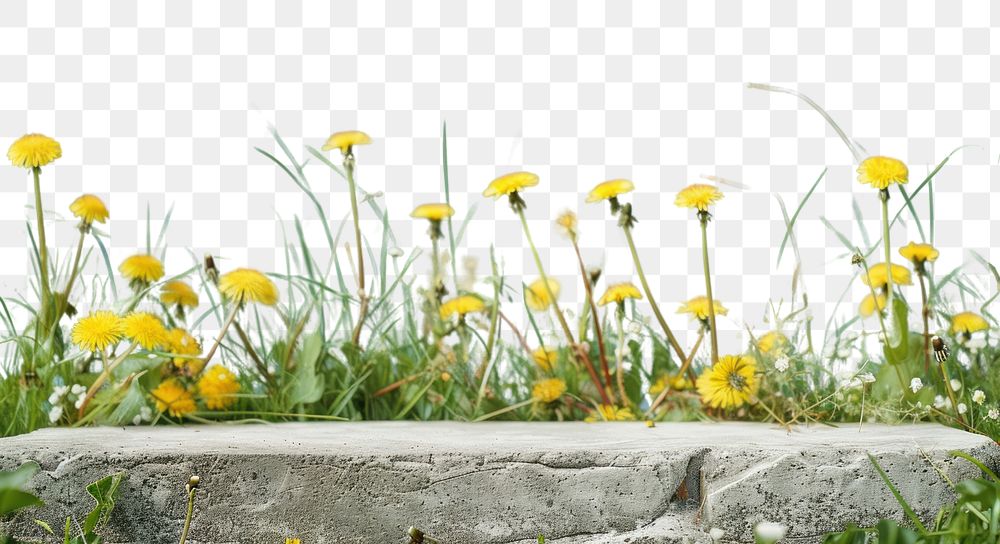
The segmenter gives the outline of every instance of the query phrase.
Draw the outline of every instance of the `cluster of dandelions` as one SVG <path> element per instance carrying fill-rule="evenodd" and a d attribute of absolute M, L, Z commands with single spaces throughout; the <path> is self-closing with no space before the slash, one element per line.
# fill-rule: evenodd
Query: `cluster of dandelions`
<path fill-rule="evenodd" d="M 189 312 L 199 306 L 199 295 L 193 286 L 175 276 L 164 281 L 165 271 L 163 262 L 153 254 L 139 253 L 120 262 L 119 272 L 129 283 L 133 295 L 124 301 L 106 301 L 71 325 L 70 341 L 80 350 L 74 357 L 81 375 L 91 374 L 92 365 L 99 364 L 100 370 L 88 387 L 79 383 L 55 385 L 48 399 L 48 416 L 51 423 L 71 423 L 88 420 L 88 409 L 94 400 L 103 396 L 110 398 L 126 390 L 137 376 L 136 371 L 117 377 L 115 372 L 131 359 L 156 358 L 163 360 L 157 385 L 148 392 L 157 412 L 179 417 L 194 413 L 200 405 L 208 410 L 223 410 L 235 403 L 241 387 L 234 372 L 220 363 L 212 364 L 213 356 L 242 308 L 250 303 L 274 306 L 278 298 L 277 287 L 263 273 L 249 269 L 236 269 L 220 276 L 212 258 L 206 258 L 206 274 L 229 310 L 221 331 L 205 354 L 201 343 L 185 326 Z M 105 224 L 111 217 L 108 208 L 98 196 L 85 194 L 74 200 L 68 209 L 78 221 L 79 238 L 73 260 L 63 287 L 57 291 L 52 283 L 59 278 L 51 266 L 41 203 L 41 169 L 62 156 L 61 146 L 55 139 L 39 134 L 29 134 L 15 141 L 9 148 L 8 157 L 14 166 L 30 169 L 34 182 L 35 208 L 37 219 L 39 308 L 28 327 L 36 345 L 30 353 L 25 353 L 24 380 L 30 379 L 44 362 L 63 360 L 60 321 L 76 316 L 76 309 L 71 302 L 81 271 L 86 236 L 99 224 Z M 133 422 L 149 421 L 153 416 L 149 405 L 139 408 Z"/>

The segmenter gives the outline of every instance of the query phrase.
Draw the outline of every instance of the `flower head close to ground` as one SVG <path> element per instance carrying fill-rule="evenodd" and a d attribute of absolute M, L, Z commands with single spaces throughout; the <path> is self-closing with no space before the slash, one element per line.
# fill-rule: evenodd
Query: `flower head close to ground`
<path fill-rule="evenodd" d="M 454 215 L 455 211 L 453 207 L 445 203 L 428 203 L 419 205 L 411 212 L 411 217 L 433 221 L 441 221 Z"/>
<path fill-rule="evenodd" d="M 532 351 L 531 355 L 534 362 L 544 371 L 548 372 L 553 369 L 558 359 L 558 351 L 543 347 L 539 347 Z"/>
<path fill-rule="evenodd" d="M 989 329 L 989 324 L 984 318 L 976 313 L 967 311 L 953 315 L 951 322 L 951 331 L 956 334 L 971 334 Z"/>
<path fill-rule="evenodd" d="M 535 383 L 532 389 L 532 398 L 539 402 L 550 403 L 555 401 L 562 397 L 566 390 L 566 384 L 562 379 L 556 378 L 552 378 L 539 381 Z"/>
<path fill-rule="evenodd" d="M 355 130 L 332 133 L 322 147 L 322 151 L 328 151 L 334 149 L 338 149 L 345 155 L 349 154 L 352 150 L 354 146 L 371 144 L 371 138 L 364 132 Z"/>
<path fill-rule="evenodd" d="M 182 417 L 195 411 L 196 405 L 193 397 L 189 391 L 177 380 L 173 379 L 169 379 L 160 383 L 156 388 L 151 391 L 151 395 L 154 400 L 158 411 L 168 413 L 174 417 Z"/>
<path fill-rule="evenodd" d="M 633 284 L 628 282 L 609 285 L 605 292 L 600 299 L 598 303 L 601 307 L 611 303 L 623 303 L 628 299 L 641 299 L 642 296 L 638 288 Z"/>
<path fill-rule="evenodd" d="M 197 383 L 198 391 L 207 408 L 211 410 L 219 410 L 227 408 L 237 400 L 235 396 L 240 387 L 235 375 L 227 368 L 218 364 L 209 368 L 202 374 Z"/>
<path fill-rule="evenodd" d="M 860 304 L 858 309 L 860 316 L 867 318 L 873 315 L 876 311 L 876 310 L 880 312 L 884 310 L 886 305 L 886 296 L 880 293 L 879 293 L 874 296 L 870 294 L 865 295 Z"/>
<path fill-rule="evenodd" d="M 119 270 L 124 278 L 127 279 L 134 288 L 143 288 L 163 277 L 164 273 L 164 268 L 162 262 L 154 256 L 147 254 L 136 254 L 125 259 L 119 266 Z"/>
<path fill-rule="evenodd" d="M 669 385 L 670 389 L 676 391 L 681 391 L 693 389 L 695 385 L 691 380 L 684 376 L 675 377 L 664 374 L 649 386 L 649 394 L 656 395 L 660 393 Z"/>
<path fill-rule="evenodd" d="M 122 318 L 122 328 L 124 336 L 128 338 L 145 349 L 152 350 L 167 346 L 169 342 L 169 336 L 161 320 L 156 316 L 147 312 L 134 312 Z"/>
<path fill-rule="evenodd" d="M 90 352 L 103 352 L 109 347 L 119 342 L 124 334 L 124 329 L 121 317 L 112 312 L 101 310 L 93 313 L 77 321 L 72 330 L 72 341 L 83 350 Z"/>
<path fill-rule="evenodd" d="M 483 196 L 497 199 L 522 190 L 526 188 L 538 185 L 539 181 L 539 177 L 534 173 L 521 171 L 507 174 L 494 179 L 483 192 Z"/>
<path fill-rule="evenodd" d="M 190 308 L 194 308 L 198 306 L 199 302 L 199 297 L 192 287 L 186 282 L 178 280 L 174 280 L 166 283 L 161 287 L 160 297 L 160 301 L 167 306 L 176 306 Z"/>
<path fill-rule="evenodd" d="M 605 404 L 602 404 L 597 407 L 596 413 L 589 416 L 584 420 L 588 422 L 613 421 L 631 421 L 635 420 L 635 416 L 629 408 Z"/>
<path fill-rule="evenodd" d="M 902 257 L 910 261 L 916 265 L 922 264 L 926 262 L 935 262 L 939 256 L 939 251 L 930 244 L 910 242 L 909 244 L 900 248 L 899 253 Z"/>
<path fill-rule="evenodd" d="M 53 138 L 40 134 L 35 133 L 24 135 L 11 144 L 8 150 L 7 157 L 14 166 L 24 168 L 39 168 L 48 164 L 61 157 L 62 153 L 61 145 Z"/>
<path fill-rule="evenodd" d="M 741 406 L 749 401 L 756 394 L 758 383 L 755 375 L 756 371 L 756 362 L 752 357 L 736 355 L 724 356 L 710 368 L 706 369 L 698 378 L 697 383 L 698 392 L 705 403 L 714 408 L 730 409 Z"/>
<path fill-rule="evenodd" d="M 901 160 L 884 156 L 870 156 L 861 162 L 857 170 L 859 182 L 871 186 L 876 189 L 883 190 L 894 184 L 906 184 L 908 180 L 908 168 Z"/>
<path fill-rule="evenodd" d="M 202 369 L 203 363 L 199 357 L 202 352 L 202 347 L 198 341 L 187 330 L 180 328 L 174 328 L 168 331 L 166 349 L 174 355 L 172 362 L 176 368 L 191 376 L 197 375 Z"/>
<path fill-rule="evenodd" d="M 218 286 L 219 290 L 225 297 L 238 304 L 249 303 L 256 303 L 269 306 L 275 305 L 278 300 L 278 290 L 274 283 L 266 276 L 257 270 L 246 268 L 238 268 L 225 274 L 220 277 Z"/>
<path fill-rule="evenodd" d="M 524 292 L 525 300 L 528 307 L 535 311 L 546 311 L 554 302 L 553 297 L 558 298 L 561 287 L 558 281 L 553 278 L 547 278 L 548 289 L 546 289 L 546 280 L 539 278 L 527 286 Z"/>
<path fill-rule="evenodd" d="M 719 189 L 714 186 L 706 184 L 692 184 L 681 190 L 676 196 L 675 201 L 675 205 L 679 207 L 695 209 L 701 212 L 707 212 L 710 206 L 722 199 L 724 195 Z"/>
<path fill-rule="evenodd" d="M 109 212 L 103 201 L 97 196 L 90 194 L 84 194 L 77 198 L 70 204 L 69 209 L 74 216 L 80 219 L 82 224 L 88 226 L 96 222 L 104 224 L 109 217 Z"/>
<path fill-rule="evenodd" d="M 677 313 L 687 313 L 700 320 L 706 320 L 709 316 L 710 309 L 708 297 L 703 296 L 699 296 L 691 299 L 686 302 L 678 309 Z M 728 311 L 718 300 L 714 300 L 714 311 L 716 315 L 727 315 Z"/>
<path fill-rule="evenodd" d="M 447 320 L 456 315 L 463 317 L 468 314 L 481 312 L 485 310 L 485 303 L 482 298 L 474 295 L 462 295 L 445 301 L 441 306 L 439 312 L 442 319 Z"/>
<path fill-rule="evenodd" d="M 782 353 L 790 345 L 790 341 L 786 335 L 780 331 L 775 330 L 766 333 L 757 339 L 757 347 L 762 354 Z"/>
<path fill-rule="evenodd" d="M 888 282 L 888 269 L 884 263 L 878 263 L 868 268 L 868 274 L 861 274 L 861 279 L 864 284 L 870 286 L 875 289 L 881 288 L 886 286 Z M 892 283 L 895 285 L 912 285 L 912 279 L 910 270 L 901 265 L 891 264 Z"/>

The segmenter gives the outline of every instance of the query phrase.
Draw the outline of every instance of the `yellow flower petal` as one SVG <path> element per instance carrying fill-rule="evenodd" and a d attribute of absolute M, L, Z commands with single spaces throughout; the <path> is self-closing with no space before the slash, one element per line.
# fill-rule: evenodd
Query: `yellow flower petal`
<path fill-rule="evenodd" d="M 146 254 L 137 254 L 127 258 L 119 265 L 119 270 L 125 278 L 133 282 L 137 282 L 148 284 L 156 281 L 163 277 L 164 273 L 163 264 L 154 256 Z"/>
<path fill-rule="evenodd" d="M 531 355 L 534 362 L 543 370 L 547 372 L 551 371 L 554 367 L 558 359 L 558 353 L 556 350 L 548 349 L 544 347 L 539 347 L 532 351 Z"/>
<path fill-rule="evenodd" d="M 605 292 L 600 299 L 598 303 L 601 307 L 613 302 L 620 303 L 627 299 L 641 299 L 642 296 L 638 288 L 633 284 L 629 282 L 625 282 L 608 286 Z"/>
<path fill-rule="evenodd" d="M 969 334 L 989 329 L 989 323 L 981 316 L 973 312 L 961 312 L 952 317 L 951 329 L 953 333 L 964 333 Z"/>
<path fill-rule="evenodd" d="M 77 321 L 72 330 L 72 341 L 82 349 L 89 352 L 102 352 L 120 341 L 124 332 L 121 318 L 112 312 L 103 310 L 94 312 L 87 316 Z"/>
<path fill-rule="evenodd" d="M 214 365 L 205 371 L 197 381 L 198 392 L 206 407 L 211 410 L 219 410 L 227 408 L 236 401 L 235 395 L 240 391 L 240 385 L 235 375 L 226 367 L 219 365 Z"/>
<path fill-rule="evenodd" d="M 566 384 L 562 379 L 554 378 L 550 378 L 535 383 L 532 390 L 532 397 L 537 401 L 545 403 L 553 402 L 562 397 L 566 390 Z"/>
<path fill-rule="evenodd" d="M 103 201 L 97 196 L 90 194 L 83 194 L 72 202 L 69 207 L 72 214 L 88 225 L 96 222 L 104 224 L 109 216 L 109 212 Z"/>
<path fill-rule="evenodd" d="M 276 305 L 278 298 L 278 290 L 274 283 L 262 273 L 254 269 L 240 268 L 224 274 L 219 281 L 219 291 L 228 298 L 238 303 L 252 302 L 270 306 Z"/>
<path fill-rule="evenodd" d="M 899 252 L 901 256 L 914 263 L 932 262 L 936 261 L 939 256 L 939 251 L 930 244 L 910 242 L 909 244 L 900 248 Z"/>
<path fill-rule="evenodd" d="M 169 345 L 169 336 L 161 320 L 157 317 L 147 312 L 134 312 L 122 318 L 123 335 L 148 350 L 154 350 Z"/>
<path fill-rule="evenodd" d="M 857 170 L 859 183 L 870 184 L 875 189 L 884 189 L 895 183 L 904 184 L 908 183 L 908 167 L 901 161 L 894 158 L 882 156 L 871 156 L 862 161 Z"/>
<path fill-rule="evenodd" d="M 366 145 L 372 143 L 370 138 L 365 132 L 354 130 L 334 133 L 329 137 L 322 147 L 322 151 L 328 151 L 334 149 L 338 149 L 346 155 L 354 145 Z"/>
<path fill-rule="evenodd" d="M 524 292 L 525 300 L 529 308 L 535 311 L 545 311 L 554 302 L 553 297 L 558 298 L 560 291 L 560 285 L 558 281 L 550 277 L 548 280 L 548 289 L 545 288 L 546 283 L 540 278 L 531 283 Z M 549 292 L 551 290 L 551 297 Z"/>
<path fill-rule="evenodd" d="M 877 294 L 877 297 L 873 297 L 871 294 L 867 294 L 862 300 L 859 306 L 859 314 L 863 317 L 870 317 L 876 312 L 876 305 L 879 312 L 885 310 L 886 300 L 886 296 L 882 294 Z"/>
<path fill-rule="evenodd" d="M 440 221 L 454 215 L 455 211 L 451 206 L 445 203 L 430 203 L 417 206 L 411 213 L 411 217 L 426 219 L 433 221 Z"/>
<path fill-rule="evenodd" d="M 197 409 L 192 395 L 180 382 L 174 379 L 169 379 L 160 383 L 151 393 L 156 405 L 158 411 L 163 412 L 168 412 L 171 416 L 180 417 L 192 413 Z"/>
<path fill-rule="evenodd" d="M 24 135 L 13 143 L 8 150 L 7 157 L 15 167 L 36 168 L 47 165 L 62 156 L 61 145 L 55 140 L 47 136 L 38 133 Z"/>
<path fill-rule="evenodd" d="M 887 268 L 885 263 L 878 263 L 868 268 L 868 274 L 862 274 L 861 279 L 863 283 L 877 289 L 887 285 L 888 277 Z M 892 281 L 894 285 L 912 285 L 912 278 L 909 269 L 901 265 L 895 264 L 891 264 L 892 276 Z"/>
<path fill-rule="evenodd" d="M 731 409 L 747 403 L 756 392 L 758 384 L 755 374 L 756 368 L 756 362 L 752 357 L 735 355 L 722 356 L 712 367 L 705 370 L 698 378 L 696 386 L 703 402 L 714 408 Z"/>
<path fill-rule="evenodd" d="M 535 174 L 528 172 L 514 172 L 494 179 L 483 193 L 484 197 L 491 197 L 498 198 L 516 191 L 519 191 L 525 188 L 535 186 L 539 183 L 539 177 Z"/>
<path fill-rule="evenodd" d="M 710 308 L 708 298 L 704 296 L 698 296 L 689 300 L 678 309 L 677 313 L 687 313 L 700 320 L 705 320 L 709 318 Z M 714 300 L 714 311 L 715 315 L 727 315 L 728 311 L 718 300 Z"/>
<path fill-rule="evenodd" d="M 593 203 L 612 198 L 630 192 L 634 190 L 634 185 L 630 180 L 624 179 L 615 179 L 600 183 L 591 190 L 586 199 L 586 203 Z"/>
<path fill-rule="evenodd" d="M 191 286 L 185 282 L 178 280 L 166 282 L 161 288 L 160 300 L 166 305 L 171 306 L 180 306 L 192 308 L 197 307 L 199 303 L 199 298 L 197 294 Z"/>
<path fill-rule="evenodd" d="M 714 186 L 705 184 L 692 184 L 680 191 L 675 198 L 675 204 L 679 207 L 691 208 L 703 212 L 707 212 L 710 205 L 723 198 L 723 194 L 719 189 Z"/>
<path fill-rule="evenodd" d="M 453 315 L 463 316 L 472 313 L 482 312 L 485 308 L 485 303 L 480 297 L 473 295 L 462 295 L 444 302 L 441 306 L 439 310 L 441 318 L 447 320 Z"/>

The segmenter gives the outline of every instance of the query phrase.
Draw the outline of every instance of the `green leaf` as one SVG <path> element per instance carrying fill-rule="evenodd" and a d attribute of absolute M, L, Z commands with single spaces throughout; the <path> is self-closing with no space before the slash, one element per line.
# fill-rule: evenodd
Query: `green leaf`
<path fill-rule="evenodd" d="M 898 364 L 906 361 L 909 353 L 909 338 L 908 315 L 908 308 L 904 300 L 899 296 L 893 296 L 892 303 L 891 328 L 888 332 L 889 337 L 884 348 L 886 359 L 890 364 Z"/>
<path fill-rule="evenodd" d="M 87 491 L 96 501 L 96 506 L 86 517 L 83 527 L 86 539 L 86 533 L 91 533 L 98 527 L 106 524 L 115 506 L 115 502 L 122 483 L 126 476 L 124 472 L 120 472 L 105 477 L 87 486 Z"/>
<path fill-rule="evenodd" d="M 888 476 L 879 464 L 873 455 L 868 454 L 869 460 L 874 467 L 881 478 L 902 508 L 904 512 L 913 524 L 922 534 L 926 534 L 927 530 L 920 520 L 913 509 L 901 495 L 896 487 L 891 481 Z M 880 537 L 879 542 L 883 542 Z M 880 533 L 881 531 L 881 522 L 880 524 Z M 909 541 L 900 541 L 904 543 Z"/>
<path fill-rule="evenodd" d="M 18 468 L 12 471 L 0 471 L 0 490 L 13 489 L 19 490 L 37 473 L 40 468 L 37 462 L 29 461 L 23 464 Z"/>
<path fill-rule="evenodd" d="M 323 376 L 317 374 L 316 367 L 325 351 L 325 344 L 323 336 L 317 331 L 305 337 L 301 348 L 297 353 L 293 379 L 291 388 L 289 392 L 289 400 L 293 405 L 314 403 L 322 397 L 325 381 Z"/>
<path fill-rule="evenodd" d="M 127 390 L 114 410 L 109 414 L 105 423 L 109 425 L 119 426 L 131 424 L 137 414 L 139 414 L 142 407 L 147 406 L 146 398 L 139 386 L 139 380 L 133 379 Z"/>
<path fill-rule="evenodd" d="M 37 506 L 41 506 L 45 503 L 31 493 L 15 489 L 0 490 L 0 516 L 7 515 L 22 509 Z"/>
<path fill-rule="evenodd" d="M 917 544 L 919 537 L 917 534 L 908 528 L 902 527 L 896 522 L 890 519 L 883 519 L 878 524 L 878 544 Z"/>

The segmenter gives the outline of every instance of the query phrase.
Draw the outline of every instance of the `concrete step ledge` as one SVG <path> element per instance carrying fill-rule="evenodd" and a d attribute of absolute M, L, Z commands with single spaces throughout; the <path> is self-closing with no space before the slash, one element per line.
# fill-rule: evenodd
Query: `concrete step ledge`
<path fill-rule="evenodd" d="M 711 542 L 707 530 L 724 529 L 726 542 L 752 542 L 752 526 L 763 520 L 786 524 L 790 542 L 812 542 L 848 523 L 872 524 L 881 517 L 903 518 L 901 510 L 868 461 L 867 453 L 874 455 L 919 515 L 930 517 L 952 496 L 940 473 L 955 481 L 980 475 L 971 463 L 948 456 L 951 450 L 964 450 L 996 469 L 1000 460 L 1000 448 L 988 438 L 936 425 L 797 427 L 789 432 L 771 425 L 748 423 L 662 423 L 648 429 L 643 423 L 539 423 L 369 422 L 218 426 L 49 429 L 0 441 L 0 468 L 8 469 L 32 458 L 43 467 L 31 484 L 48 505 L 17 521 L 17 534 L 42 538 L 29 516 L 57 522 L 71 512 L 80 517 L 93 505 L 82 490 L 87 483 L 112 472 L 125 470 L 129 477 L 105 536 L 109 543 L 176 542 L 184 517 L 184 485 L 193 473 L 201 478 L 190 543 L 283 543 L 286 536 L 298 536 L 307 544 L 342 542 L 383 543 L 400 541 L 411 524 L 446 543 L 533 543 L 539 534 L 556 543 L 605 543 Z"/>

